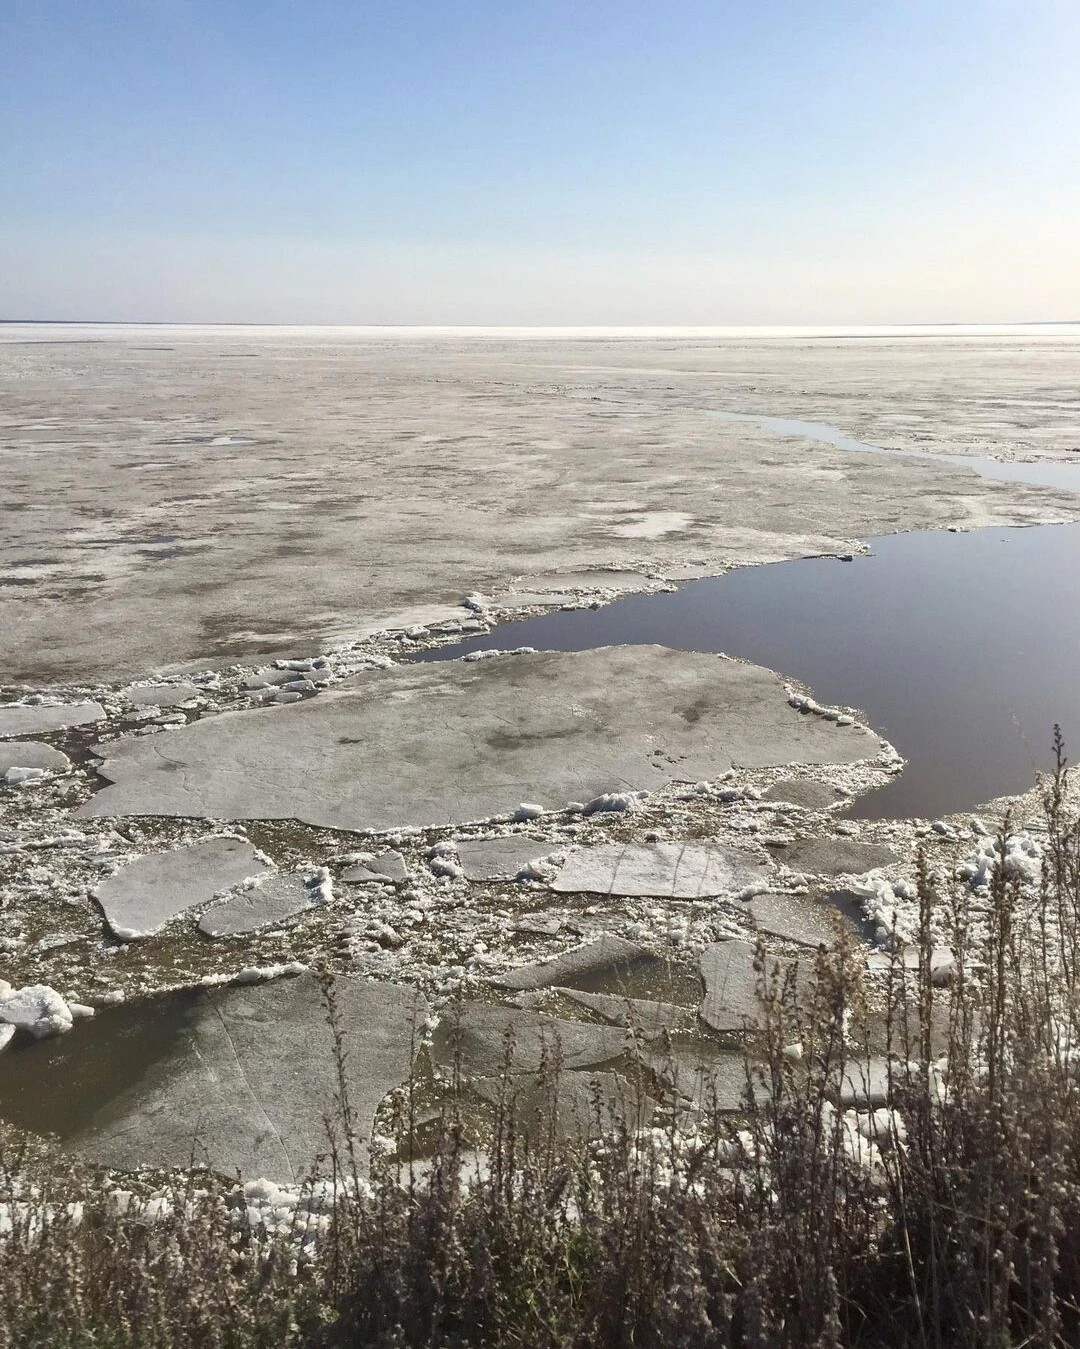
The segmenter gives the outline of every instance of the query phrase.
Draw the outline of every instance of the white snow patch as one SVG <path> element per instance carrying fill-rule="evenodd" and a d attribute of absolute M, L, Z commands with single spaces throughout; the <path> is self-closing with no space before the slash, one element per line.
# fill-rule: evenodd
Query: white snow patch
<path fill-rule="evenodd" d="M 890 881 L 877 869 L 853 880 L 848 888 L 860 900 L 864 916 L 874 926 L 876 940 L 883 946 L 893 945 L 894 941 L 904 945 L 913 941 L 915 920 L 910 903 L 916 896 L 915 888 L 908 880 Z"/>
<path fill-rule="evenodd" d="M 313 893 L 313 897 L 320 903 L 327 904 L 333 900 L 333 882 L 331 874 L 327 866 L 321 866 L 305 878 L 305 883 Z"/>
<path fill-rule="evenodd" d="M 292 977 L 307 972 L 308 966 L 299 960 L 291 962 L 257 967 L 246 967 L 233 976 L 228 982 L 240 985 L 252 984 L 264 982 L 281 977 Z"/>
<path fill-rule="evenodd" d="M 618 793 L 606 793 L 594 798 L 584 805 L 582 812 L 585 816 L 603 812 L 616 812 L 633 811 L 640 804 L 640 800 L 646 794 L 639 792 L 620 792 Z"/>
<path fill-rule="evenodd" d="M 1027 833 L 1012 835 L 1006 839 L 1004 857 L 1001 853 L 1001 841 L 999 837 L 987 834 L 977 840 L 975 850 L 958 866 L 957 875 L 974 888 L 989 887 L 1000 867 L 1007 880 L 1017 880 L 1026 887 L 1035 887 L 1040 883 L 1042 850 L 1037 840 Z"/>

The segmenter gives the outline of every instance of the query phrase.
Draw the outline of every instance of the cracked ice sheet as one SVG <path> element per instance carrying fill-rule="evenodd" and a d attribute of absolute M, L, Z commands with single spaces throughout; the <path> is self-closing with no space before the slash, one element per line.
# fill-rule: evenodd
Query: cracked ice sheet
<path fill-rule="evenodd" d="M 249 712 L 227 713 L 150 737 L 133 736 L 103 745 L 101 774 L 112 782 L 80 811 L 83 816 L 157 815 L 222 819 L 294 818 L 322 828 L 385 830 L 407 824 L 438 826 L 497 817 L 530 800 L 554 810 L 613 791 L 645 790 L 717 776 L 734 766 L 753 768 L 791 763 L 844 764 L 874 757 L 879 740 L 867 731 L 801 715 L 788 705 L 782 680 L 771 671 L 712 655 L 677 651 L 658 646 L 626 646 L 571 653 L 541 652 L 470 662 L 409 666 L 365 673 L 309 701 Z"/>
<path fill-rule="evenodd" d="M 558 892 L 591 892 L 609 895 L 691 898 L 729 894 L 766 879 L 769 870 L 754 859 L 726 848 L 667 842 L 663 843 L 629 844 L 614 843 L 573 849 L 551 886 Z"/>
<path fill-rule="evenodd" d="M 128 1169 L 138 1166 L 187 1167 L 193 1152 L 221 1173 L 294 1182 L 301 1180 L 327 1146 L 324 1119 L 335 1115 L 336 1066 L 322 995 L 314 977 L 304 975 L 263 985 L 206 992 L 168 1054 L 137 1084 L 103 1110 L 91 1126 L 68 1141 L 71 1148 L 105 1165 Z M 378 1106 L 385 1095 L 409 1076 L 415 1035 L 428 1013 L 425 999 L 413 989 L 341 975 L 334 983 L 337 1005 L 348 1040 L 347 1084 L 362 1146 L 366 1145 Z"/>

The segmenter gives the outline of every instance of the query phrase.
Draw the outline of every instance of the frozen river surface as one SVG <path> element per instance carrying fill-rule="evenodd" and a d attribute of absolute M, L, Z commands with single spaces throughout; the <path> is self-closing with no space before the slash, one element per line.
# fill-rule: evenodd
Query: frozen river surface
<path fill-rule="evenodd" d="M 448 616 L 471 590 L 494 594 L 522 576 L 617 566 L 683 576 L 850 549 L 855 541 L 902 531 L 1042 523 L 1080 518 L 1080 498 L 1053 485 L 994 481 L 971 470 L 990 458 L 1003 478 L 1026 460 L 1055 475 L 1076 443 L 1080 330 L 813 332 L 559 334 L 23 324 L 0 331 L 0 436 L 6 505 L 0 516 L 0 666 L 9 682 L 78 684 L 143 676 L 166 667 L 307 654 L 361 632 Z M 849 454 L 844 437 L 903 453 Z"/>

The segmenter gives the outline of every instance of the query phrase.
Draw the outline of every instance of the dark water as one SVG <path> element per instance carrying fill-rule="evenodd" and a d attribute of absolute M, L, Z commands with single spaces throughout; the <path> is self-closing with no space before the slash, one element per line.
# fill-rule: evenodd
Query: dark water
<path fill-rule="evenodd" d="M 165 1060 L 188 1029 L 195 1006 L 206 993 L 202 990 L 187 990 L 99 1011 L 93 1020 L 77 1022 L 68 1034 L 38 1042 L 24 1041 L 21 1036 L 0 1055 L 0 1117 L 26 1130 L 67 1138 L 108 1117 L 111 1103 L 118 1101 Z"/>
<path fill-rule="evenodd" d="M 687 584 L 674 593 L 630 596 L 601 609 L 560 612 L 504 625 L 495 632 L 423 655 L 422 660 L 450 659 L 476 649 L 527 647 L 579 651 L 611 643 L 658 643 L 679 649 L 722 652 L 775 669 L 808 684 L 820 702 L 858 707 L 909 762 L 900 778 L 857 802 L 850 814 L 864 818 L 932 817 L 1030 788 L 1037 767 L 1046 767 L 1055 722 L 1080 758 L 1080 524 L 994 529 L 958 534 L 939 531 L 890 536 L 872 541 L 873 555 L 846 563 L 833 559 L 807 559 L 748 568 Z"/>

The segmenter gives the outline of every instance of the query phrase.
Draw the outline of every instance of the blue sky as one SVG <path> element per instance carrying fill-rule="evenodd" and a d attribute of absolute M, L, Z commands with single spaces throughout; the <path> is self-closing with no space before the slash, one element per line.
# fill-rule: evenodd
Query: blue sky
<path fill-rule="evenodd" d="M 1080 0 L 655 0 L 425 0 L 4 0 L 0 16 L 0 317 L 379 323 L 773 323 L 999 321 L 1080 317 Z"/>

